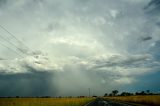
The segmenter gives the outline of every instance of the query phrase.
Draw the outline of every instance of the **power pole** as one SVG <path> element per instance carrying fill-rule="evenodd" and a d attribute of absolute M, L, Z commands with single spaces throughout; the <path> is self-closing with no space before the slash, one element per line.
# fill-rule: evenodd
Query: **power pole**
<path fill-rule="evenodd" d="M 90 96 L 90 88 L 88 88 L 89 94 L 89 98 Z"/>

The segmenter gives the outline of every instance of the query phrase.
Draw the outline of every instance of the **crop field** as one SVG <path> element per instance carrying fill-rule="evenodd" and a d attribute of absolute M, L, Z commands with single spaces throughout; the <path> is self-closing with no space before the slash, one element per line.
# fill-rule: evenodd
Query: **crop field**
<path fill-rule="evenodd" d="M 95 99 L 93 98 L 0 98 L 0 106 L 82 106 L 91 101 Z"/>
<path fill-rule="evenodd" d="M 107 99 L 112 99 L 112 100 L 125 102 L 132 103 L 140 104 L 150 106 L 160 106 L 160 95 L 147 95 L 139 96 L 141 95 L 137 96 L 122 96 L 108 97 L 104 97 Z"/>

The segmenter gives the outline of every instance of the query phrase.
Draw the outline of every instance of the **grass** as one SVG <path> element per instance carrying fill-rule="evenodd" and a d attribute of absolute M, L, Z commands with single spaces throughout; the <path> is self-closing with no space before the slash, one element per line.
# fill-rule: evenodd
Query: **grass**
<path fill-rule="evenodd" d="M 126 102 L 130 103 L 139 104 L 150 106 L 160 106 L 160 95 L 146 95 L 142 96 L 138 95 L 140 96 L 120 96 L 110 97 L 106 97 L 106 99 L 111 99 L 117 101 Z"/>
<path fill-rule="evenodd" d="M 95 99 L 93 98 L 0 98 L 0 106 L 82 106 L 91 101 Z"/>

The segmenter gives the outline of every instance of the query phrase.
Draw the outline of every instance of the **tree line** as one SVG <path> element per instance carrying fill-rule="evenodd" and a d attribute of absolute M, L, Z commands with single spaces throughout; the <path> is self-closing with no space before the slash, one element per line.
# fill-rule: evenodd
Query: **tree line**
<path fill-rule="evenodd" d="M 137 92 L 133 93 L 129 92 L 125 92 L 119 93 L 119 91 L 117 90 L 112 90 L 112 92 L 108 94 L 109 93 L 105 93 L 104 96 L 126 96 L 139 95 L 160 95 L 160 93 L 154 93 L 149 90 Z"/>

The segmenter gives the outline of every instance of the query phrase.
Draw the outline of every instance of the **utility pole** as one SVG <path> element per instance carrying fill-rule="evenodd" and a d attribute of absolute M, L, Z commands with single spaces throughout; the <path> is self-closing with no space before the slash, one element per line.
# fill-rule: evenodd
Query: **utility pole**
<path fill-rule="evenodd" d="M 90 88 L 88 88 L 89 94 L 89 98 L 90 96 Z"/>

